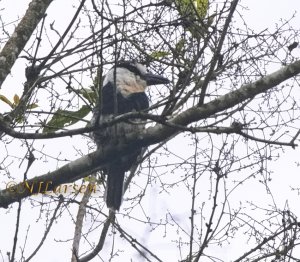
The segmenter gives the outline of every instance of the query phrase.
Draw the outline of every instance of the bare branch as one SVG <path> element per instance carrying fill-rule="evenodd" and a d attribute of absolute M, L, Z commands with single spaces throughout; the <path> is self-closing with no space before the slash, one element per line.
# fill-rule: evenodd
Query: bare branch
<path fill-rule="evenodd" d="M 52 0 L 32 0 L 23 18 L 20 22 L 18 26 L 16 27 L 15 31 L 3 48 L 0 54 L 0 87 L 6 78 L 19 55 L 23 49 L 33 33 L 33 32 L 39 23 L 41 19 L 45 16 L 46 11 Z"/>

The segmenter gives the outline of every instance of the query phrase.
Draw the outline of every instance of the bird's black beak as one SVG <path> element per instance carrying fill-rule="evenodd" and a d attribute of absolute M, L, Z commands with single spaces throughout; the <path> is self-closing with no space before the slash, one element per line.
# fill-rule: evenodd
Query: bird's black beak
<path fill-rule="evenodd" d="M 153 85 L 164 84 L 168 84 L 170 81 L 166 78 L 162 76 L 158 75 L 155 75 L 151 73 L 148 73 L 144 75 L 146 81 L 148 86 Z"/>

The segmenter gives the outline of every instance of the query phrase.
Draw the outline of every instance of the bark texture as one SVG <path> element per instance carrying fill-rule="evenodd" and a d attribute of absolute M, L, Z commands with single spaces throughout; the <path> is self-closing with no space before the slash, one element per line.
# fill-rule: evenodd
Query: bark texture
<path fill-rule="evenodd" d="M 52 0 L 32 0 L 24 16 L 16 28 L 14 32 L 1 51 L 0 56 L 0 89 L 16 60 L 35 30 L 40 21 L 45 15 L 46 11 Z"/>

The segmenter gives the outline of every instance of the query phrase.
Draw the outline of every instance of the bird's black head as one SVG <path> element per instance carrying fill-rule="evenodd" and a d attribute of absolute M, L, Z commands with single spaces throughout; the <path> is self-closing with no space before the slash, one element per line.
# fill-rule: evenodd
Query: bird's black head
<path fill-rule="evenodd" d="M 162 76 L 154 74 L 148 72 L 145 66 L 139 63 L 135 62 L 122 61 L 118 63 L 115 67 L 110 70 L 105 77 L 103 85 L 105 86 L 109 82 L 114 84 L 116 81 L 116 86 L 118 91 L 125 97 L 129 96 L 131 94 L 140 92 L 144 92 L 147 86 L 154 85 L 165 84 L 170 83 L 168 79 Z"/>
<path fill-rule="evenodd" d="M 128 70 L 138 76 L 142 79 L 146 81 L 147 86 L 154 85 L 164 84 L 168 84 L 170 81 L 166 78 L 162 76 L 150 73 L 145 66 L 140 63 L 133 61 L 122 61 L 117 64 L 117 68 L 124 68 Z"/>

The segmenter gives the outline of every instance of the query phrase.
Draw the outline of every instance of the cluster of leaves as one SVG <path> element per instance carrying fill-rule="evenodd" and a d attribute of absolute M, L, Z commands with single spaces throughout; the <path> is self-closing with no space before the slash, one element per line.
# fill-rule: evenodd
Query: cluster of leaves
<path fill-rule="evenodd" d="M 20 98 L 16 93 L 13 98 L 13 101 L 10 101 L 6 96 L 2 95 L 0 95 L 0 100 L 9 105 L 11 109 L 15 109 L 19 104 L 20 102 Z M 36 103 L 31 103 L 26 106 L 26 110 L 30 110 L 34 109 L 38 107 L 38 104 Z M 22 116 L 19 116 L 15 118 L 18 123 L 21 123 L 25 121 L 25 118 Z"/>
<path fill-rule="evenodd" d="M 190 32 L 193 38 L 198 39 L 204 38 L 208 33 L 208 29 L 214 23 L 215 14 L 208 15 L 209 5 L 209 0 L 198 0 L 194 1 L 190 0 L 176 0 L 175 2 L 176 8 L 182 20 L 182 25 L 186 30 Z"/>
<path fill-rule="evenodd" d="M 19 104 L 20 100 L 20 98 L 16 93 L 13 98 L 13 101 L 10 101 L 6 96 L 2 95 L 0 95 L 0 100 L 1 100 L 5 103 L 9 105 L 11 108 L 12 109 L 16 108 Z M 38 104 L 37 103 L 34 103 L 27 105 L 26 109 L 28 110 L 33 109 L 38 107 Z"/>
<path fill-rule="evenodd" d="M 85 99 L 86 103 L 86 104 L 82 105 L 79 110 L 75 111 L 66 110 L 58 109 L 54 114 L 52 118 L 46 123 L 44 129 L 43 127 L 43 132 L 45 133 L 54 132 L 65 128 L 73 125 L 77 123 L 83 119 L 91 112 L 93 107 L 95 106 L 97 99 L 97 92 L 93 89 L 87 88 L 83 88 L 76 93 L 81 96 Z"/>
<path fill-rule="evenodd" d="M 53 117 L 45 123 L 45 127 L 43 129 L 43 133 L 54 132 L 65 128 L 73 125 L 87 116 L 91 111 L 97 100 L 97 94 L 94 89 L 84 88 L 80 89 L 77 94 L 81 96 L 85 99 L 87 104 L 81 106 L 80 110 L 74 111 L 58 109 L 55 113 L 54 111 Z M 16 93 L 13 98 L 13 103 L 4 95 L 0 95 L 0 100 L 9 105 L 13 109 L 19 106 L 20 98 Z M 31 110 L 40 106 L 36 103 L 26 105 L 26 110 Z M 25 119 L 23 117 L 19 117 L 17 120 L 18 123 L 22 123 Z"/>

